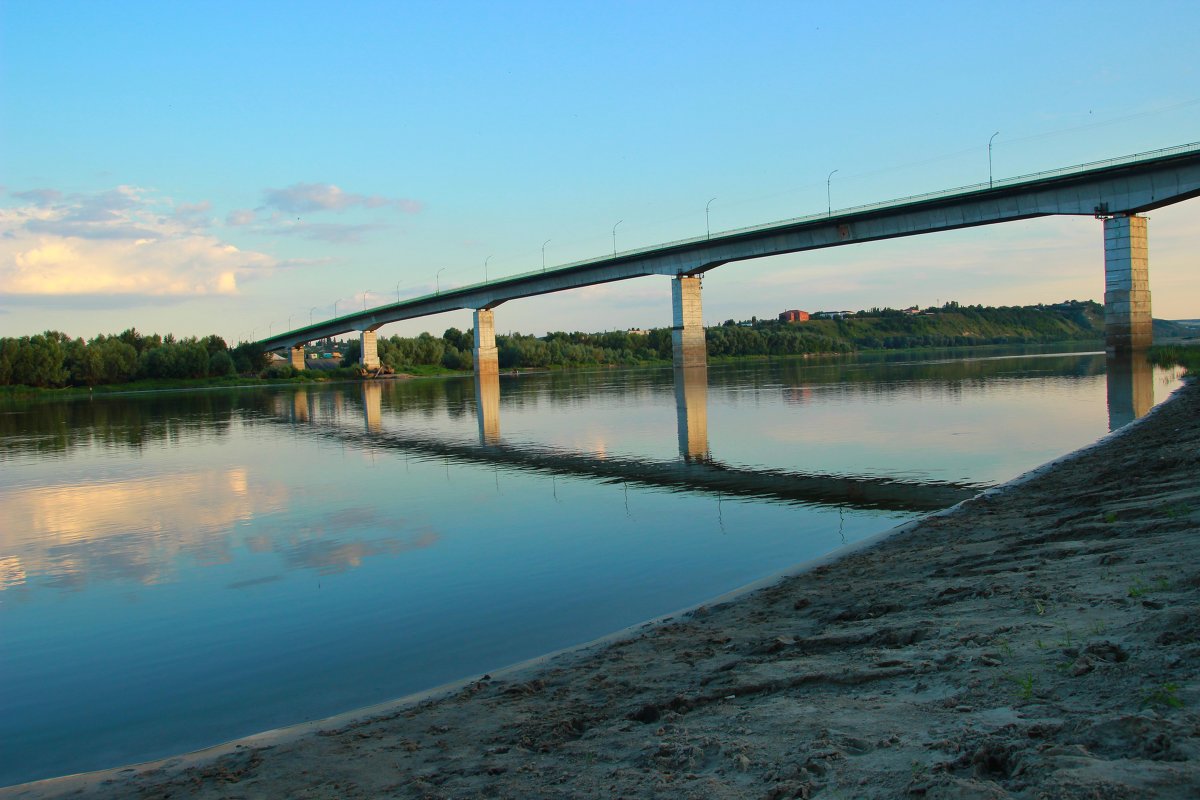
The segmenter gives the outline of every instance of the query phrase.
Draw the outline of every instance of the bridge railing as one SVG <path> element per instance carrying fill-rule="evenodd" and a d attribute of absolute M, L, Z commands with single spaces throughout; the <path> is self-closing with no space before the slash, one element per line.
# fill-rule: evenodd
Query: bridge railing
<path fill-rule="evenodd" d="M 362 312 L 347 314 L 287 332 L 293 334 L 312 329 L 325 329 L 345 319 L 350 330 L 349 320 L 360 319 L 366 312 L 422 303 L 441 297 L 465 294 L 500 284 L 641 256 L 669 249 L 815 222 L 829 218 L 867 212 L 937 199 L 948 199 L 990 189 L 1008 187 L 1110 167 L 1130 165 L 1174 155 L 1180 155 L 1200 151 L 1200 141 L 1186 144 L 1070 166 L 886 200 L 719 232 L 711 235 L 696 236 L 619 252 L 612 255 L 588 258 L 543 269 L 511 274 L 488 281 L 478 282 L 375 307 Z"/>

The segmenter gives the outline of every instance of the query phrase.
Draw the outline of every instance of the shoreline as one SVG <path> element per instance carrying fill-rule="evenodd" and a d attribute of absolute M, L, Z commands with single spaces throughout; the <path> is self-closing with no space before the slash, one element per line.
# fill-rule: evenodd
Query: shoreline
<path fill-rule="evenodd" d="M 353 797 L 598 796 L 805 797 L 831 789 L 832 796 L 1057 797 L 1190 797 L 1200 790 L 1200 666 L 1200 569 L 1186 554 L 1200 528 L 1200 384 L 1192 380 L 1145 418 L 958 505 L 907 523 L 685 610 L 505 670 L 318 721 L 267 732 L 169 759 L 0 789 L 0 797 L 255 796 Z"/>

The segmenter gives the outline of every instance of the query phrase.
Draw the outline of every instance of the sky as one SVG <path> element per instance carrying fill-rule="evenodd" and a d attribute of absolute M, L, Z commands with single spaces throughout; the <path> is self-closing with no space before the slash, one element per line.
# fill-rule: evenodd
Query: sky
<path fill-rule="evenodd" d="M 612 253 L 628 249 L 704 234 L 706 219 L 713 232 L 985 181 L 991 172 L 998 179 L 1200 141 L 1200 64 L 1194 57 L 1200 5 L 1194 2 L 1004 2 L 453 2 L 59 2 L 0 0 L 0 337 L 53 330 L 85 338 L 124 330 L 253 339 L 363 307 L 537 268 Z M 704 276 L 704 322 L 774 316 L 784 309 L 830 310 L 943 303 L 1002 305 L 1104 298 L 1102 224 L 1093 218 L 1053 217 L 728 264 Z M 595 331 L 670 325 L 670 279 L 661 275 L 509 302 L 496 310 L 497 332 Z M 1149 213 L 1151 292 L 1155 317 L 1200 318 L 1199 199 Z M 384 326 L 382 336 L 471 327 L 469 310 Z"/>

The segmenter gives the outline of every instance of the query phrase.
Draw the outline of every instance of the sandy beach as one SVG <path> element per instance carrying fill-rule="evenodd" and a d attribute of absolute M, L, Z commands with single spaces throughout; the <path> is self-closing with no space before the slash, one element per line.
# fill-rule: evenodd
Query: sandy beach
<path fill-rule="evenodd" d="M 0 798 L 195 798 L 886 798 L 1190 798 L 1200 796 L 1200 568 L 1195 541 L 1200 531 L 1200 384 L 1192 382 L 1147 417 L 1099 444 L 819 566 L 597 644 L 433 694 L 168 760 L 0 790 Z"/>

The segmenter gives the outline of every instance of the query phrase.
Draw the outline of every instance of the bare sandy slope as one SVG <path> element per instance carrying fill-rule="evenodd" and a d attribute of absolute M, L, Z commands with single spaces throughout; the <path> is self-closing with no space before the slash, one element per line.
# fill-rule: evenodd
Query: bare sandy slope
<path fill-rule="evenodd" d="M 405 798 L 544 797 L 782 798 L 831 797 L 1195 798 L 1200 794 L 1200 387 L 1194 382 L 1132 429 L 1018 483 L 926 520 L 868 549 L 736 600 L 704 608 L 605 646 L 558 657 L 534 672 L 484 679 L 441 699 L 397 706 L 370 719 L 335 724 L 298 736 L 262 739 L 187 758 L 0 791 L 5 797 Z"/>

